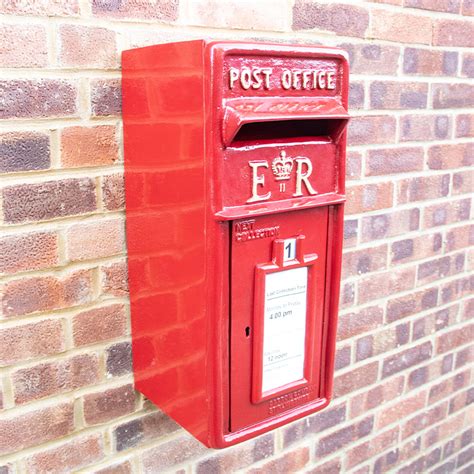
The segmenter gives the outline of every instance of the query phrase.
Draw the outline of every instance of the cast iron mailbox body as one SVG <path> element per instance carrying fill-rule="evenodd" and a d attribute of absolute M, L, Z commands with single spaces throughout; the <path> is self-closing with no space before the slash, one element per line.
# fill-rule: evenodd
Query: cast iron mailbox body
<path fill-rule="evenodd" d="M 332 390 L 342 239 L 345 163 L 345 126 L 347 122 L 348 67 L 345 52 L 333 48 L 222 42 L 195 41 L 152 46 L 123 53 L 123 102 L 127 231 L 135 387 L 207 446 L 224 448 L 324 408 L 329 402 Z"/>

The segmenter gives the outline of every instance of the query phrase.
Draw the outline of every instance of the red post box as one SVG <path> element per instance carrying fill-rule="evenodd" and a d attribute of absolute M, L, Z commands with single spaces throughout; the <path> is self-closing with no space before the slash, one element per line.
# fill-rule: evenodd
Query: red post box
<path fill-rule="evenodd" d="M 348 67 L 345 52 L 332 48 L 226 42 L 193 41 L 154 46 L 123 52 L 123 105 L 125 160 L 126 214 L 135 383 L 137 389 L 208 447 L 226 447 L 325 408 L 332 393 L 345 193 L 345 127 L 347 123 Z"/>

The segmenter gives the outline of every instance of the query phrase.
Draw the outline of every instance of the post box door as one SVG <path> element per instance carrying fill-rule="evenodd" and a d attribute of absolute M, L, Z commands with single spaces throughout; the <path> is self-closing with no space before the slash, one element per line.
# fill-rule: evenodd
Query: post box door
<path fill-rule="evenodd" d="M 317 208 L 232 221 L 230 253 L 231 271 L 230 397 L 230 431 L 236 431 L 321 398 L 322 382 L 321 372 L 323 319 L 325 299 L 326 266 L 330 207 L 325 206 Z"/>

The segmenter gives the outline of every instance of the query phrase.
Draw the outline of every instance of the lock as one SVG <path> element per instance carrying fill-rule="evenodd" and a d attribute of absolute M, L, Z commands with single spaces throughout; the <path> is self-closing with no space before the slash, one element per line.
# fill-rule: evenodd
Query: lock
<path fill-rule="evenodd" d="M 346 53 L 336 48 L 251 43 L 193 41 L 152 46 L 123 52 L 123 102 L 127 245 L 132 327 L 133 368 L 136 388 L 205 445 L 220 448 L 240 442 L 327 407 L 332 392 L 342 247 L 348 89 L 348 65 Z"/>

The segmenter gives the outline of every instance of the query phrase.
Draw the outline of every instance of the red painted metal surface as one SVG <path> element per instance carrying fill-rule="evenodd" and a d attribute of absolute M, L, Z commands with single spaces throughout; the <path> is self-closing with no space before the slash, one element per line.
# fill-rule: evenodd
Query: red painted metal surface
<path fill-rule="evenodd" d="M 243 441 L 323 408 L 329 403 L 332 388 L 342 240 L 348 81 L 347 59 L 343 51 L 333 48 L 225 42 L 194 41 L 154 46 L 123 52 L 123 101 L 127 235 L 132 326 L 133 359 L 136 388 L 207 446 L 223 447 Z M 279 386 L 263 387 L 271 377 L 262 373 L 273 370 L 264 351 L 264 334 L 270 327 L 267 304 L 271 274 L 297 268 L 305 278 L 300 302 L 305 312 L 301 373 Z M 287 261 L 281 256 L 288 238 L 296 244 L 296 254 Z"/>

